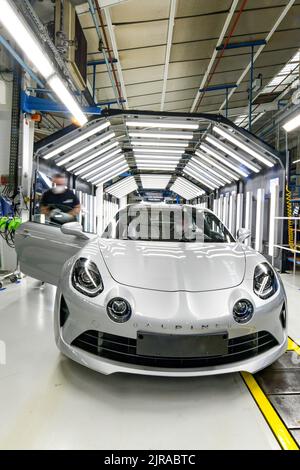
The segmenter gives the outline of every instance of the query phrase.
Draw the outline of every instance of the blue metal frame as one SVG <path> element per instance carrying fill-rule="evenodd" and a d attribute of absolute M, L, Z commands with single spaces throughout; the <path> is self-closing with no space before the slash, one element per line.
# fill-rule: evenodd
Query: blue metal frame
<path fill-rule="evenodd" d="M 207 92 L 219 90 L 223 90 L 225 89 L 226 102 L 225 107 L 225 113 L 226 119 L 228 116 L 228 90 L 233 88 L 237 88 L 239 86 L 236 84 L 224 84 L 220 85 L 215 85 L 199 89 L 200 92 Z"/>
<path fill-rule="evenodd" d="M 62 104 L 44 98 L 40 98 L 28 95 L 23 91 L 21 95 L 21 103 L 22 111 L 26 113 L 31 113 L 36 111 L 48 113 L 61 113 L 71 115 L 70 111 Z M 95 106 L 90 106 L 88 107 L 82 107 L 82 111 L 86 114 L 97 115 L 102 115 L 102 108 Z"/>
<path fill-rule="evenodd" d="M 247 41 L 236 43 L 228 43 L 227 45 L 223 44 L 215 48 L 217 51 L 231 49 L 235 49 L 249 47 L 251 48 L 250 61 L 251 59 L 250 74 L 250 81 L 249 92 L 248 103 L 249 107 L 248 114 L 248 126 L 250 133 L 252 126 L 252 107 L 253 87 L 254 65 L 254 47 L 259 46 L 266 45 L 266 40 L 262 39 L 252 41 Z M 226 102 L 226 108 L 228 103 L 228 93 L 227 91 Z M 227 118 L 227 113 L 226 116 Z"/>
<path fill-rule="evenodd" d="M 106 63 L 107 62 L 103 59 L 98 59 L 100 60 L 95 60 L 89 61 L 87 62 L 87 66 L 90 66 L 105 65 Z M 117 63 L 118 61 L 118 60 L 114 58 L 111 60 L 108 59 L 109 64 L 110 63 Z"/>
<path fill-rule="evenodd" d="M 229 43 L 225 46 L 226 45 L 222 44 L 221 45 L 216 47 L 216 49 L 217 51 L 225 49 L 235 49 L 247 47 L 253 47 L 262 45 L 266 45 L 266 40 L 262 39 L 258 40 L 252 41 L 247 41 L 236 43 Z"/>

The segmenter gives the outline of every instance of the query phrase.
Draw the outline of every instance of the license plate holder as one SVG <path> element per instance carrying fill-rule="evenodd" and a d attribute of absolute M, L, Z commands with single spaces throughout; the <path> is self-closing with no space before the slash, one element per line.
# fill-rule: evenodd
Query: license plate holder
<path fill-rule="evenodd" d="M 219 356 L 224 355 L 228 353 L 228 333 L 224 332 L 198 335 L 197 334 L 189 335 L 160 334 L 140 331 L 137 334 L 137 354 L 142 356 L 184 358 Z"/>

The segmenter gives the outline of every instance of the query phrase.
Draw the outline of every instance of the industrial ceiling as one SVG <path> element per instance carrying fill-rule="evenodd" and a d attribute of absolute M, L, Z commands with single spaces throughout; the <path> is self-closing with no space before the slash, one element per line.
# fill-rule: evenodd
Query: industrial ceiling
<path fill-rule="evenodd" d="M 225 108 L 225 92 L 221 90 L 199 93 L 199 88 L 229 84 L 238 84 L 237 88 L 231 90 L 229 98 L 230 116 L 238 116 L 244 114 L 247 107 L 249 80 L 250 48 L 229 49 L 217 52 L 215 48 L 227 41 L 231 44 L 250 41 L 267 40 L 266 44 L 255 48 L 254 53 L 255 77 L 261 73 L 264 87 L 296 53 L 300 45 L 299 27 L 300 1 L 275 0 L 176 0 L 127 0 L 102 10 L 103 19 L 111 50 L 118 62 L 115 66 L 118 73 L 122 97 L 127 100 L 125 106 L 134 109 L 188 112 L 218 112 Z M 99 40 L 87 2 L 77 8 L 82 26 L 88 41 L 88 56 L 90 61 L 99 59 Z M 96 67 L 96 81 L 97 101 L 113 100 L 114 93 L 105 64 Z M 254 96 L 254 102 L 262 92 L 260 89 Z M 92 82 L 92 68 L 89 67 L 89 77 Z M 279 95 L 275 93 L 273 99 Z"/>
<path fill-rule="evenodd" d="M 154 184 L 184 191 L 187 196 L 203 194 L 262 170 L 278 161 L 276 153 L 267 149 L 250 134 L 245 134 L 230 122 L 221 118 L 225 114 L 237 125 L 248 128 L 249 83 L 251 52 L 254 66 L 253 78 L 260 78 L 252 96 L 254 131 L 264 120 L 266 111 L 277 109 L 279 101 L 299 78 L 300 14 L 300 1 L 291 0 L 80 0 L 72 0 L 87 40 L 88 66 L 88 86 L 96 102 L 104 111 L 101 118 L 91 121 L 84 128 L 76 130 L 60 139 L 48 142 L 38 151 L 38 156 L 49 160 L 95 185 L 107 184 L 121 175 L 134 176 L 127 188 L 146 188 L 150 180 L 154 185 L 153 174 L 162 176 Z M 42 19 L 55 7 L 50 0 L 33 2 Z M 122 185 L 115 190 L 122 193 L 124 189 Z M 249 152 L 249 145 L 257 152 Z M 64 148 L 69 141 L 73 144 Z M 229 137 L 236 136 L 236 142 Z"/>

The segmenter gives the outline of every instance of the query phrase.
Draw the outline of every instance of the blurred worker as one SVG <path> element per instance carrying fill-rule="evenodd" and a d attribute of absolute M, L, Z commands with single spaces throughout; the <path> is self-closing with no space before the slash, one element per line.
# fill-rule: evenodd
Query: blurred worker
<path fill-rule="evenodd" d="M 70 189 L 66 188 L 66 179 L 64 175 L 60 173 L 55 173 L 52 179 L 53 187 L 44 193 L 43 194 L 40 203 L 40 209 L 41 213 L 51 217 L 54 211 L 59 211 L 70 216 L 69 221 L 76 220 L 76 216 L 80 213 L 80 202 L 77 196 Z"/>

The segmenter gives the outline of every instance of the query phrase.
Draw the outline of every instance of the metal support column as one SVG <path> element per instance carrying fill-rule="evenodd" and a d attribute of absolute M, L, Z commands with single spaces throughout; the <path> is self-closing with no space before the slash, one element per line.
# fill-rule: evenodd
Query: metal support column
<path fill-rule="evenodd" d="M 22 86 L 22 70 L 19 64 L 15 63 L 13 73 L 12 105 L 11 124 L 11 135 L 10 152 L 9 175 L 9 186 L 10 190 L 15 197 L 18 191 L 19 179 L 19 138 L 20 124 L 21 102 L 21 95 L 20 91 Z"/>
<path fill-rule="evenodd" d="M 31 119 L 23 118 L 23 129 L 22 152 L 22 179 L 21 184 L 23 191 L 23 195 L 30 198 L 32 181 L 31 182 L 32 170 L 33 159 L 34 139 L 34 123 Z"/>
<path fill-rule="evenodd" d="M 249 109 L 248 122 L 248 126 L 249 132 L 251 132 L 252 122 L 252 104 L 253 88 L 253 84 L 254 64 L 254 47 L 252 44 L 251 49 L 251 57 L 250 76 L 249 95 Z"/>

